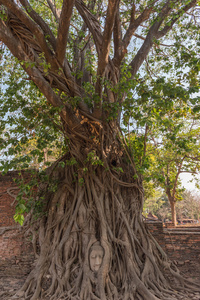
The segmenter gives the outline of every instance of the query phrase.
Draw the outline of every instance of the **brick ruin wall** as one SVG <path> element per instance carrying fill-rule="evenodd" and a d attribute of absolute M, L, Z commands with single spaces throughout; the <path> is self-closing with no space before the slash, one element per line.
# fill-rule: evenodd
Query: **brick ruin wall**
<path fill-rule="evenodd" d="M 25 275 L 29 273 L 34 259 L 31 242 L 26 239 L 20 231 L 19 226 L 15 222 L 13 218 L 15 211 L 15 197 L 14 197 L 17 193 L 18 189 L 13 179 L 19 177 L 18 172 L 14 171 L 15 172 L 9 172 L 4 176 L 0 175 L 0 276 L 21 276 Z M 25 179 L 28 179 L 28 175 L 25 173 Z"/>
<path fill-rule="evenodd" d="M 150 222 L 145 222 L 149 230 L 160 245 L 168 255 L 171 260 L 180 261 L 185 261 L 189 260 L 200 262 L 200 226 L 191 227 L 186 227 L 166 228 L 163 227 L 163 223 L 159 221 L 152 221 Z"/>
<path fill-rule="evenodd" d="M 18 176 L 18 172 L 9 172 L 4 176 L 0 175 L 0 276 L 22 276 L 28 274 L 32 267 L 34 261 L 34 257 L 31 242 L 25 238 L 14 221 L 13 218 L 15 211 L 15 202 L 13 205 L 14 197 L 12 195 L 17 193 L 16 185 L 13 179 Z M 145 223 L 147 227 L 159 244 L 172 260 L 179 261 L 193 260 L 194 261 L 200 261 L 200 227 L 191 228 L 165 229 L 161 221 L 149 221 Z"/>

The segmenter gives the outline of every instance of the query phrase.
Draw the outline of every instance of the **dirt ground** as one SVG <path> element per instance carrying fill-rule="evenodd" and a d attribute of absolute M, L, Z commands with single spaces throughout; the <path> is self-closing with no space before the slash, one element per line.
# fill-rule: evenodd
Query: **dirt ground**
<path fill-rule="evenodd" d="M 11 300 L 12 295 L 22 286 L 25 280 L 25 277 L 18 278 L 10 277 L 1 277 L 0 280 L 0 300 Z M 200 284 L 200 262 L 182 261 L 178 261 L 180 262 L 176 262 L 178 267 L 183 275 L 187 278 Z M 200 300 L 200 292 L 198 293 L 193 293 L 193 292 L 189 295 L 180 297 L 179 299 L 186 300 Z M 49 300 L 47 299 L 42 299 L 45 300 Z"/>

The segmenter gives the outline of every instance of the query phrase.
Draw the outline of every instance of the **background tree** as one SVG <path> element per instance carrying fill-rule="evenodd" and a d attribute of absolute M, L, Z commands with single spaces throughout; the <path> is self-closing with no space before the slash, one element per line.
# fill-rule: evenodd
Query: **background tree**
<path fill-rule="evenodd" d="M 187 113 L 182 104 L 178 110 L 175 106 L 174 111 L 172 111 L 164 116 L 163 115 L 162 122 L 157 123 L 158 127 L 155 131 L 152 127 L 149 131 L 149 138 L 152 142 L 151 146 L 148 148 L 151 154 L 152 160 L 151 166 L 149 170 L 150 174 L 154 181 L 159 187 L 163 188 L 168 198 L 171 208 L 172 221 L 175 226 L 177 224 L 176 217 L 176 202 L 182 200 L 182 194 L 184 190 L 179 176 L 183 173 L 186 173 L 195 175 L 199 173 L 200 167 L 199 160 L 200 156 L 199 147 L 199 125 L 197 120 L 193 117 L 193 113 Z M 186 107 L 191 111 L 190 106 Z"/>
<path fill-rule="evenodd" d="M 42 151 L 52 135 L 45 139 L 45 129 L 52 130 L 52 134 L 61 131 L 64 137 L 65 153 L 48 171 L 48 181 L 39 188 L 39 195 L 35 201 L 43 204 L 43 213 L 37 223 L 33 213 L 29 218 L 35 253 L 37 260 L 35 266 L 18 295 L 20 299 L 28 299 L 35 300 L 46 295 L 50 299 L 149 299 L 175 299 L 190 288 L 200 289 L 195 285 L 182 278 L 176 268 L 172 267 L 166 256 L 146 230 L 142 220 L 143 194 L 141 168 L 137 169 L 120 128 L 120 119 L 122 115 L 124 124 L 129 125 L 132 115 L 137 122 L 141 117 L 140 110 L 134 97 L 135 87 L 142 82 L 138 72 L 150 52 L 160 60 L 160 45 L 164 38 L 176 41 L 175 48 L 183 47 L 178 41 L 184 27 L 198 35 L 196 20 L 196 1 L 121 1 L 117 0 L 103 1 L 84 1 L 79 0 L 47 1 L 42 2 L 23 0 L 1 0 L 0 39 L 18 61 L 23 70 L 28 74 L 23 76 L 30 87 L 36 85 L 43 97 L 25 99 L 25 112 L 22 105 L 18 106 L 18 98 L 8 104 L 7 109 L 3 108 L 5 120 L 13 110 L 19 116 L 24 115 L 34 123 L 33 115 L 43 120 L 38 129 L 40 133 L 40 127 L 45 143 L 41 146 Z M 97 273 L 91 269 L 90 260 L 91 249 L 96 242 L 101 244 L 103 257 L 102 263 Z M 171 288 L 168 281 L 167 269 L 182 285 L 178 293 Z M 196 76 L 199 70 L 194 68 L 195 56 L 193 52 L 191 64 L 188 72 L 193 72 L 193 82 L 188 76 L 188 80 L 196 86 Z M 16 143 L 16 139 L 8 135 L 9 144 Z M 24 135 L 29 136 L 24 124 L 21 128 Z M 192 50 L 186 48 L 184 57 Z M 135 106 L 138 110 L 137 114 L 132 111 Z M 47 275 L 52 279 L 45 283 Z M 181 41 L 187 41 L 187 37 L 182 37 Z M 58 188 L 52 190 L 51 184 Z M 173 52 L 174 48 L 169 48 L 169 52 Z M 165 69 L 174 67 L 168 65 Z M 12 130 L 17 130 L 13 125 Z"/>
<path fill-rule="evenodd" d="M 154 188 L 152 191 L 152 193 L 148 195 L 147 196 L 145 192 L 145 199 L 143 209 L 143 215 L 146 217 L 148 217 L 148 213 L 151 213 L 157 216 L 158 216 L 159 209 L 161 208 L 164 202 L 162 198 L 163 192 L 159 189 Z M 145 187 L 145 184 L 144 185 Z M 145 188 L 144 189 L 145 191 Z"/>
<path fill-rule="evenodd" d="M 200 167 L 199 162 L 200 155 L 199 148 L 199 104 L 199 96 L 192 91 L 198 91 L 198 87 L 194 88 L 182 86 L 178 77 L 173 79 L 161 77 L 158 79 L 147 78 L 147 82 L 140 84 L 137 91 L 138 96 L 137 103 L 139 110 L 135 109 L 133 113 L 138 120 L 132 123 L 132 133 L 127 135 L 127 141 L 132 149 L 132 154 L 135 158 L 136 167 L 143 175 L 146 197 L 149 198 L 148 193 L 157 186 L 164 190 L 168 198 L 171 208 L 172 222 L 176 226 L 176 213 L 175 206 L 176 202 L 182 199 L 182 194 L 184 189 L 181 184 L 180 175 L 184 173 L 192 174 L 194 178 L 199 172 Z M 138 117 L 139 113 L 140 119 Z"/>
<path fill-rule="evenodd" d="M 180 220 L 187 219 L 199 220 L 200 218 L 200 198 L 198 193 L 196 193 L 189 191 L 186 190 L 183 194 L 183 199 L 182 201 L 177 203 L 177 214 Z"/>
<path fill-rule="evenodd" d="M 200 208 L 199 201 L 199 194 L 192 191 L 186 190 L 181 194 L 182 200 L 177 202 L 176 205 L 177 220 L 181 221 L 180 222 L 184 219 L 192 219 L 198 221 L 199 219 Z M 155 190 L 155 194 L 154 192 L 149 198 L 145 199 L 143 213 L 146 217 L 150 211 L 151 212 L 157 216 L 160 220 L 164 221 L 171 218 L 171 208 L 166 194 L 159 190 Z"/>

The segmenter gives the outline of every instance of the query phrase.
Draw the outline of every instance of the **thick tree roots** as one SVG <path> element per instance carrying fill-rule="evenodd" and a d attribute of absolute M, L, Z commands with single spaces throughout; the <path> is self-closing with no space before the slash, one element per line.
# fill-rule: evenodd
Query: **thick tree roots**
<path fill-rule="evenodd" d="M 142 191 L 134 184 L 124 184 L 107 170 L 100 166 L 80 175 L 73 166 L 57 171 L 53 178 L 59 181 L 57 193 L 46 193 L 48 215 L 41 218 L 40 223 L 31 227 L 34 248 L 37 259 L 34 268 L 28 277 L 24 285 L 17 295 L 19 299 L 33 300 L 42 299 L 57 300 L 61 299 L 76 300 L 110 299 L 115 300 L 141 300 L 176 299 L 190 291 L 200 291 L 200 287 L 185 280 L 174 265 L 172 265 L 160 247 L 146 229 L 141 217 L 142 201 Z M 91 247 L 96 241 L 100 242 L 104 252 L 104 256 L 98 271 L 93 271 L 90 262 Z M 176 286 L 176 290 L 172 287 L 168 276 L 173 278 Z"/>

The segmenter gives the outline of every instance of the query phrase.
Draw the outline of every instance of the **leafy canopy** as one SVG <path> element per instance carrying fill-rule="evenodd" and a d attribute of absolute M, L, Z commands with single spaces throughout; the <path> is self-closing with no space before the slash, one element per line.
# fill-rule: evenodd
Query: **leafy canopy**
<path fill-rule="evenodd" d="M 183 129 L 184 120 L 189 122 L 198 118 L 200 110 L 199 96 L 200 36 L 198 21 L 198 2 L 193 0 L 176 1 L 168 0 L 131 1 L 127 0 L 94 1 L 70 0 L 43 1 L 23 0 L 16 1 L 8 0 L 0 0 L 0 25 L 1 57 L 0 74 L 1 78 L 0 117 L 0 131 L 1 170 L 22 169 L 31 166 L 43 167 L 48 161 L 45 156 L 57 158 L 69 150 L 73 137 L 80 138 L 84 136 L 98 144 L 98 138 L 93 134 L 88 134 L 88 124 L 111 124 L 112 129 L 122 127 L 123 135 L 132 134 L 128 137 L 129 149 L 134 158 L 138 172 L 144 174 L 149 167 L 152 156 L 146 154 L 154 145 L 146 143 L 151 140 L 149 134 L 164 143 L 163 152 L 189 153 L 195 142 L 192 136 L 188 141 Z M 193 132 L 198 129 L 194 127 Z"/>

